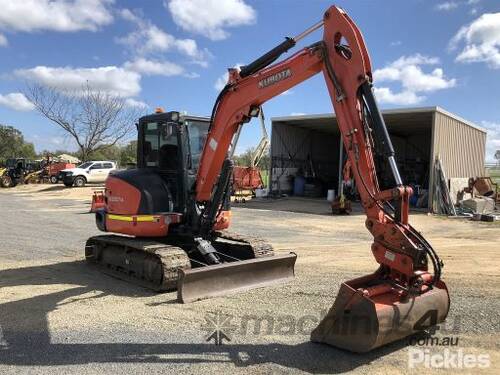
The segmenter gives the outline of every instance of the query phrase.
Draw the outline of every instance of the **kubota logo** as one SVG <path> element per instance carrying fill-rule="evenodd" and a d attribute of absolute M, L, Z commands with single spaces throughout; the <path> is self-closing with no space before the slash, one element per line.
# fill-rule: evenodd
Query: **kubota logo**
<path fill-rule="evenodd" d="M 284 70 L 273 75 L 267 77 L 258 82 L 258 87 L 262 89 L 263 88 L 267 87 L 287 78 L 291 77 L 291 71 L 289 68 Z"/>
<path fill-rule="evenodd" d="M 117 202 L 123 203 L 124 202 L 124 198 L 120 196 L 112 196 L 108 197 L 108 199 L 110 202 L 118 203 Z"/>

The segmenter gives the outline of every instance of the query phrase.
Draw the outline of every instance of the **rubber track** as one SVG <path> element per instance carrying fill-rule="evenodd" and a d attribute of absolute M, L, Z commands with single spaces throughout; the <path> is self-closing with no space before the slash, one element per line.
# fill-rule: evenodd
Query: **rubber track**
<path fill-rule="evenodd" d="M 177 286 L 177 277 L 179 268 L 187 269 L 191 268 L 191 264 L 186 252 L 181 247 L 152 240 L 126 237 L 115 235 L 101 235 L 92 237 L 88 240 L 87 244 L 97 243 L 113 245 L 119 247 L 133 249 L 138 252 L 142 252 L 154 255 L 161 264 L 163 276 L 161 284 L 156 280 L 141 278 L 137 277 L 133 273 L 118 269 L 117 265 L 103 264 L 101 259 L 96 260 L 91 257 L 87 259 L 90 262 L 96 264 L 102 268 L 104 272 L 119 278 L 156 291 L 176 290 Z M 247 245 L 248 253 L 246 259 L 273 256 L 274 252 L 272 245 L 265 241 L 261 238 L 253 236 L 245 236 L 235 233 L 226 231 L 214 232 L 214 240 L 222 240 L 229 245 L 234 242 L 240 245 Z M 231 255 L 231 251 L 228 251 L 229 255 Z"/>
<path fill-rule="evenodd" d="M 251 247 L 254 257 L 257 258 L 274 255 L 274 250 L 271 244 L 267 242 L 263 239 L 259 237 L 251 236 L 246 236 L 240 235 L 236 233 L 227 231 L 221 231 L 219 232 L 215 232 L 215 236 L 218 238 L 247 244 Z"/>
<path fill-rule="evenodd" d="M 90 259 L 88 260 L 101 266 L 107 271 L 117 277 L 137 283 L 141 285 L 158 291 L 175 290 L 177 287 L 177 277 L 179 268 L 187 269 L 191 268 L 190 262 L 185 251 L 179 247 L 149 240 L 144 240 L 111 235 L 104 235 L 90 238 L 88 242 L 107 244 L 134 249 L 138 252 L 142 252 L 154 255 L 161 264 L 162 268 L 162 281 L 160 285 L 156 280 L 140 279 L 122 271 L 117 270 L 115 266 L 108 267 L 108 264 L 103 264 L 99 261 Z"/>

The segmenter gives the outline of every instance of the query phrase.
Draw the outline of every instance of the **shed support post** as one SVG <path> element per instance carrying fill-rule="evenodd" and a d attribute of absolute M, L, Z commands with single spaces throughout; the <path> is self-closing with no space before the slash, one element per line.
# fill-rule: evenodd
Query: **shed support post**
<path fill-rule="evenodd" d="M 343 168 L 343 142 L 341 134 L 339 137 L 339 155 L 338 176 L 338 185 L 337 196 L 339 196 L 342 194 L 343 182 L 343 178 L 342 174 Z"/>

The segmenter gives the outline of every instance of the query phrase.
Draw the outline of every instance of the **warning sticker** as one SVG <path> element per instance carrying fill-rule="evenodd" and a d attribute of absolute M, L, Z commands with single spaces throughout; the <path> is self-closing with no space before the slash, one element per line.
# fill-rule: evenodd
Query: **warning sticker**
<path fill-rule="evenodd" d="M 394 261 L 395 259 L 395 254 L 389 251 L 386 251 L 385 254 L 385 258 L 391 261 Z"/>
<path fill-rule="evenodd" d="M 210 138 L 209 144 L 210 148 L 214 151 L 216 150 L 218 144 L 216 140 L 212 138 Z"/>

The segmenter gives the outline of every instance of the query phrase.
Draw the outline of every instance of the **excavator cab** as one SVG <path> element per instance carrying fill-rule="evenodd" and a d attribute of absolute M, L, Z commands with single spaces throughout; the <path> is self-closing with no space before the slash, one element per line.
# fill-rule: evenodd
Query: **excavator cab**
<path fill-rule="evenodd" d="M 157 113 L 145 116 L 140 119 L 138 125 L 138 141 L 137 162 L 138 168 L 156 167 L 162 170 L 175 170 L 179 165 L 179 161 L 184 159 L 188 164 L 189 169 L 197 170 L 201 153 L 208 131 L 209 123 L 209 119 L 204 117 L 187 116 L 181 115 L 177 112 L 169 112 L 167 113 Z"/>
<path fill-rule="evenodd" d="M 208 132 L 209 118 L 181 115 L 177 112 L 162 112 L 140 117 L 138 124 L 137 169 L 147 170 L 149 173 L 158 174 L 168 187 L 170 199 L 171 209 L 177 212 L 185 213 L 188 208 L 186 207 L 188 198 L 185 192 L 193 186 L 195 179 L 203 146 Z"/>

